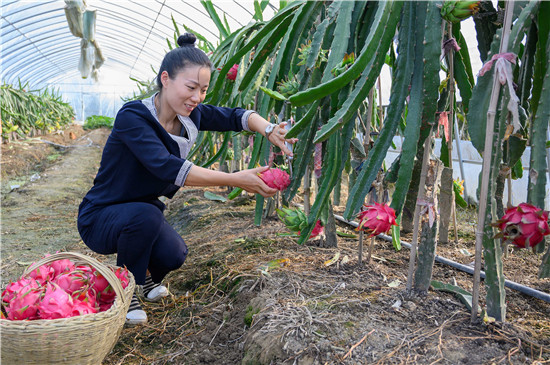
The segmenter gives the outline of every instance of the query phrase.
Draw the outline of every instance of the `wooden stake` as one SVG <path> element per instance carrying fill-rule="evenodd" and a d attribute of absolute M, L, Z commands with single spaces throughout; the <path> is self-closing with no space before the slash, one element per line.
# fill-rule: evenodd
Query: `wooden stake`
<path fill-rule="evenodd" d="M 422 165 L 417 198 L 417 203 L 415 207 L 413 222 L 413 236 L 411 246 L 409 264 L 406 288 L 407 292 L 410 292 L 412 288 L 412 284 L 416 260 L 418 236 L 420 216 L 420 208 L 418 201 L 425 199 L 425 188 L 428 164 L 429 162 L 431 151 L 432 132 L 431 130 L 424 143 L 424 149 Z"/>
<path fill-rule="evenodd" d="M 487 119 L 482 169 L 482 174 L 480 198 L 478 208 L 478 221 L 476 229 L 475 255 L 474 276 L 472 298 L 471 322 L 476 322 L 478 314 L 477 311 L 479 300 L 479 294 L 482 246 L 483 240 L 487 205 L 488 189 L 490 174 L 490 166 L 492 154 L 492 147 L 495 117 L 500 91 L 500 84 L 498 80 L 497 70 L 495 66 L 493 74 L 493 84 L 489 107 L 487 114 Z M 509 40 L 509 36 L 513 14 L 514 0 L 511 0 L 506 3 L 505 12 L 505 18 L 502 37 L 500 45 L 499 53 L 506 52 Z"/>

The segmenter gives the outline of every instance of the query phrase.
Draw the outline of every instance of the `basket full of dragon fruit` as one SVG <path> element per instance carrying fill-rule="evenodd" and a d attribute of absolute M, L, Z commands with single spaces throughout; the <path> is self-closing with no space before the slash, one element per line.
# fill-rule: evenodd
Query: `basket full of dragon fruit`
<path fill-rule="evenodd" d="M 18 280 L 7 284 L 1 295 L 1 363 L 12 364 L 100 364 L 116 343 L 122 329 L 135 286 L 134 278 L 128 269 L 102 263 L 92 257 L 72 252 L 63 252 L 47 256 L 29 266 Z"/>

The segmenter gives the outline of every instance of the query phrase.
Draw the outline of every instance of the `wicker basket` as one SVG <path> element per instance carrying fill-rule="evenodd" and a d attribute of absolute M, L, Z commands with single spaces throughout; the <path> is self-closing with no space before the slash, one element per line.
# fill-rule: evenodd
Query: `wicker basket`
<path fill-rule="evenodd" d="M 112 350 L 123 328 L 127 311 L 135 288 L 135 279 L 129 272 L 129 284 L 124 290 L 120 281 L 109 267 L 115 266 L 106 265 L 93 258 L 78 253 L 68 252 L 62 252 L 46 257 L 26 269 L 24 275 L 29 273 L 41 265 L 60 259 L 69 259 L 78 264 L 89 264 L 104 276 L 115 290 L 116 298 L 111 308 L 103 312 L 59 319 L 22 321 L 0 320 L 1 342 L 1 363 L 6 365 L 61 364 L 100 364 L 108 353 Z"/>

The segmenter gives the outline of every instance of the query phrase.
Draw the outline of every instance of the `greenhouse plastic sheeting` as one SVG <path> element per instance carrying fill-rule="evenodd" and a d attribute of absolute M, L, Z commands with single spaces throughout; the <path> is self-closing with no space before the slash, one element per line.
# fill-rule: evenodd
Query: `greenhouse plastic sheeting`
<path fill-rule="evenodd" d="M 114 109 L 105 115 L 112 115 L 120 104 L 120 97 L 131 95 L 136 88 L 130 77 L 140 80 L 151 80 L 154 76 L 152 68 L 156 70 L 168 48 L 166 38 L 173 40 L 174 29 L 171 17 L 175 19 L 180 31 L 184 31 L 183 24 L 204 36 L 216 46 L 218 42 L 218 30 L 199 1 L 159 0 L 136 1 L 120 0 L 85 0 L 87 10 L 96 10 L 95 37 L 105 60 L 99 71 L 99 82 L 95 83 L 90 77 L 83 80 L 78 69 L 81 52 L 81 39 L 71 34 L 65 13 L 66 2 L 62 0 L 1 0 L 1 62 L 0 73 L 3 83 L 18 85 L 19 81 L 29 84 L 31 89 L 54 87 L 75 107 L 78 119 L 96 111 L 101 114 L 108 104 Z M 213 4 L 221 18 L 225 16 L 232 31 L 251 21 L 253 12 L 253 1 L 214 1 Z M 84 94 L 98 93 L 95 97 L 86 98 Z M 269 6 L 263 15 L 269 17 Z M 110 100 L 101 100 L 105 97 Z"/>

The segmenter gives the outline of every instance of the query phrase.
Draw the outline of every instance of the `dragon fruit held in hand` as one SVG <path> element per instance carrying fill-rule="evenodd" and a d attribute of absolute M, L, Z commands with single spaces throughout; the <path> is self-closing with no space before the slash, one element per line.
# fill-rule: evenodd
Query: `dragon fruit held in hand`
<path fill-rule="evenodd" d="M 9 283 L 1 295 L 1 311 L 2 319 L 15 320 L 57 319 L 95 313 L 109 309 L 114 302 L 116 295 L 112 286 L 95 268 L 88 265 L 76 265 L 68 259 L 61 259 L 41 266 L 15 282 Z M 130 278 L 127 268 L 111 268 L 125 289 L 129 284 Z"/>
<path fill-rule="evenodd" d="M 508 242 L 510 242 L 520 248 L 533 247 L 542 241 L 544 236 L 550 234 L 550 229 L 548 223 L 548 218 L 549 212 L 527 203 L 522 203 L 515 207 L 509 207 L 503 217 L 493 225 L 499 228 L 501 232 L 495 238 L 501 238 Z"/>
<path fill-rule="evenodd" d="M 394 209 L 385 204 L 374 203 L 374 205 L 363 205 L 364 210 L 357 215 L 360 221 L 357 230 L 362 230 L 372 237 L 382 233 L 387 233 L 390 229 L 392 225 L 397 225 L 396 221 L 396 217 Z"/>
<path fill-rule="evenodd" d="M 290 184 L 290 177 L 288 173 L 278 168 L 271 168 L 259 174 L 259 177 L 270 187 L 281 191 L 286 189 Z"/>

